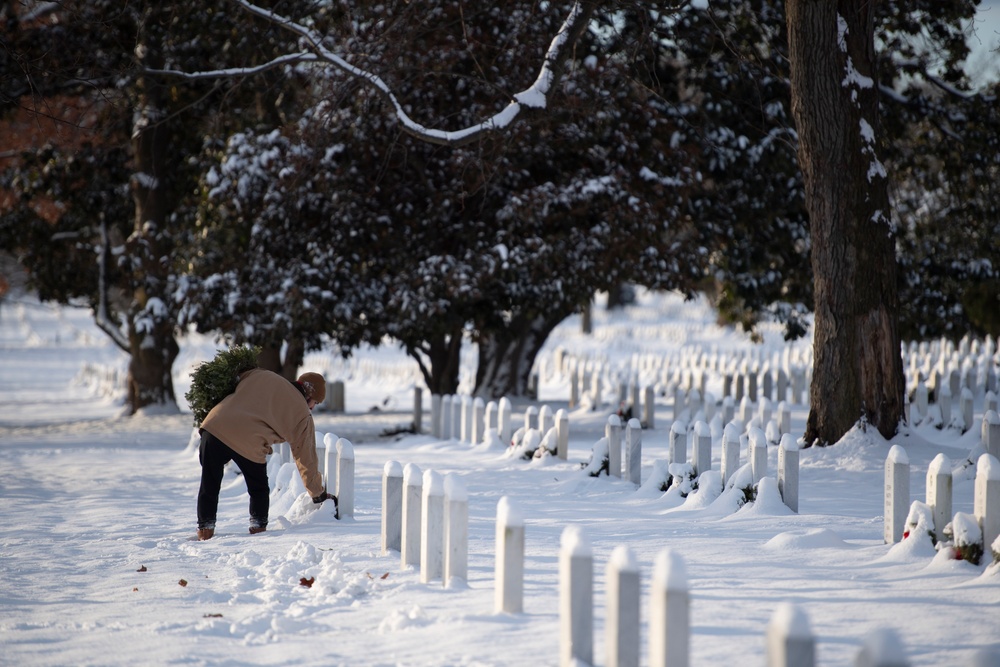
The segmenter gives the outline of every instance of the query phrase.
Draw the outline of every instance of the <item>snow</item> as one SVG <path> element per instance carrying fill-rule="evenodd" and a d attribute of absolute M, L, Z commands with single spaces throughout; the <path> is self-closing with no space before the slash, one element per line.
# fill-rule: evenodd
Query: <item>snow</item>
<path fill-rule="evenodd" d="M 753 346 L 731 329 L 719 328 L 705 303 L 640 293 L 637 305 L 611 312 L 595 306 L 592 335 L 582 335 L 577 315 L 555 329 L 540 357 L 539 401 L 569 417 L 569 459 L 518 460 L 497 443 L 472 445 L 411 434 L 384 435 L 412 422 L 413 370 L 398 348 L 361 349 L 350 359 L 310 353 L 306 366 L 344 380 L 347 413 L 316 412 L 317 431 L 352 442 L 356 469 L 354 515 L 337 522 L 331 503 L 313 506 L 293 465 L 268 465 L 273 485 L 271 522 L 265 534 L 247 534 L 247 495 L 240 477 L 226 473 L 215 539 L 195 541 L 195 503 L 200 471 L 190 412 L 120 415 L 126 357 L 94 326 L 88 310 L 51 308 L 21 294 L 0 304 L 0 500 L 4 519 L 0 533 L 0 663 L 15 665 L 404 665 L 409 667 L 557 665 L 559 661 L 559 555 L 565 530 L 594 556 L 594 662 L 605 665 L 605 565 L 623 558 L 641 574 L 643 659 L 648 655 L 648 606 L 653 580 L 681 583 L 690 592 L 691 665 L 765 664 L 766 630 L 775 617 L 814 634 L 818 666 L 851 665 L 869 636 L 868 653 L 901 653 L 912 667 L 952 664 L 998 664 L 1000 572 L 987 555 L 979 567 L 935 551 L 925 531 L 892 546 L 883 543 L 884 463 L 889 456 L 910 464 L 911 500 L 923 500 L 926 470 L 940 453 L 955 463 L 953 513 L 973 514 L 974 464 L 984 406 L 982 387 L 975 397 L 975 425 L 968 431 L 918 424 L 887 442 L 871 429 L 855 428 L 833 447 L 800 449 L 799 514 L 784 507 L 774 481 L 778 446 L 768 445 L 769 471 L 754 503 L 741 504 L 742 488 L 663 493 L 646 482 L 663 469 L 673 419 L 673 391 L 659 394 L 654 428 L 643 433 L 642 488 L 618 478 L 589 477 L 582 469 L 618 402 L 605 401 L 606 409 L 569 408 L 567 382 L 551 362 L 556 348 L 610 367 L 621 360 L 741 352 L 756 360 L 784 354 L 780 330 L 764 328 L 764 344 Z M 454 493 L 462 486 L 468 500 L 468 580 L 461 588 L 421 582 L 419 568 L 401 565 L 399 552 L 381 553 L 381 476 L 401 470 L 408 483 L 433 470 Z M 496 519 L 525 527 L 524 613 L 494 611 Z M 177 397 L 184 397 L 192 369 L 217 349 L 211 337 L 183 337 L 173 376 Z M 701 478 L 706 488 L 719 484 L 719 433 L 714 434 L 712 476 Z M 808 409 L 789 400 L 793 432 L 803 432 Z M 521 423 L 526 402 L 511 400 L 512 424 Z M 984 648 L 995 652 L 991 662 L 973 662 Z M 474 379 L 474 366 L 462 368 L 463 387 Z M 1000 465 L 986 460 L 987 472 L 994 480 Z M 788 617 L 789 602 L 802 616 Z M 707 392 L 722 397 L 721 383 Z"/>

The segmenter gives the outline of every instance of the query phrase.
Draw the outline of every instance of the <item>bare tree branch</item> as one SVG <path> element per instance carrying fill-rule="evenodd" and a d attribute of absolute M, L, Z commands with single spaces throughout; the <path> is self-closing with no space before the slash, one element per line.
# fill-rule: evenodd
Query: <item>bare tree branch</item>
<path fill-rule="evenodd" d="M 315 62 L 319 58 L 314 54 L 308 51 L 280 56 L 266 63 L 253 67 L 219 69 L 201 72 L 185 72 L 176 70 L 147 69 L 143 71 L 148 74 L 173 76 L 189 80 L 211 79 L 252 75 L 287 65 L 303 62 Z"/>
<path fill-rule="evenodd" d="M 592 17 L 599 0 L 577 0 L 573 5 L 568 16 L 550 44 L 537 77 L 532 85 L 519 93 L 499 112 L 479 123 L 456 131 L 450 131 L 428 128 L 413 120 L 406 112 L 386 81 L 376 74 L 355 66 L 325 46 L 323 36 L 297 22 L 255 5 L 246 0 L 232 0 L 247 11 L 284 28 L 300 36 L 311 53 L 310 59 L 301 53 L 288 56 L 288 60 L 281 63 L 273 61 L 262 68 L 295 61 L 322 61 L 364 82 L 373 88 L 391 104 L 404 132 L 424 141 L 440 145 L 457 146 L 471 143 L 482 135 L 507 128 L 525 109 L 544 109 L 547 104 L 547 97 L 556 84 L 572 48 Z M 251 68 L 190 74 L 162 72 L 194 78 L 206 78 L 250 73 Z"/>

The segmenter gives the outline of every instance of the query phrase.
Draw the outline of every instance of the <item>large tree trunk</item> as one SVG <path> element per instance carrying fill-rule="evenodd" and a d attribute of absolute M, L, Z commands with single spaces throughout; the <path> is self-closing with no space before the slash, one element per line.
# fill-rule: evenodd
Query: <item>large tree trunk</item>
<path fill-rule="evenodd" d="M 486 399 L 497 399 L 503 397 L 528 397 L 530 373 L 536 357 L 551 331 L 564 319 L 563 315 L 540 315 L 515 315 L 504 329 L 490 329 L 481 331 L 479 342 L 479 358 L 475 394 Z"/>
<path fill-rule="evenodd" d="M 895 434 L 903 415 L 904 384 L 897 319 L 898 311 L 894 231 L 891 227 L 886 172 L 877 158 L 878 104 L 873 38 L 874 2 L 863 0 L 821 2 L 814 0 L 788 0 L 787 16 L 791 69 L 792 110 L 799 135 L 799 158 L 804 177 L 806 206 L 810 217 L 815 306 L 814 367 L 805 440 L 807 444 L 834 444 L 859 421 L 875 426 L 885 438 Z"/>
<path fill-rule="evenodd" d="M 174 335 L 175 323 L 170 292 L 170 273 L 171 251 L 168 231 L 170 162 L 171 154 L 167 114 L 168 92 L 162 83 L 149 76 L 142 76 L 137 83 L 138 95 L 132 139 L 134 170 L 131 186 L 135 209 L 135 227 L 128 243 L 134 290 L 129 316 L 128 335 L 130 356 L 127 399 L 132 413 L 149 405 L 176 406 L 171 370 L 178 353 L 178 345 Z M 145 15 L 136 50 L 139 67 L 162 67 L 162 56 L 157 34 L 162 28 L 156 25 L 158 10 L 152 9 Z"/>

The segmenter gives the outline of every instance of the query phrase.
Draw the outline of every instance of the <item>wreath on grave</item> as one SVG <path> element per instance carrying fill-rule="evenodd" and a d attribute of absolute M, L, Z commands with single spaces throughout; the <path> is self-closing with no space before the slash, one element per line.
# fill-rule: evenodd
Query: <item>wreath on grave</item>
<path fill-rule="evenodd" d="M 199 426 L 213 407 L 234 392 L 241 373 L 257 367 L 257 357 L 262 349 L 256 346 L 238 345 L 225 350 L 219 351 L 213 359 L 202 363 L 191 373 L 192 384 L 185 396 L 193 413 L 195 427 Z"/>

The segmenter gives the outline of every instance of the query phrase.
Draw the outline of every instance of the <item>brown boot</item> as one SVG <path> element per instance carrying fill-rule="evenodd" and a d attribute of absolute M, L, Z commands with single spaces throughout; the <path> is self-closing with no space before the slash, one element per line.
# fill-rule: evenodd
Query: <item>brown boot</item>
<path fill-rule="evenodd" d="M 198 539 L 202 541 L 210 539 L 214 536 L 214 529 L 210 528 L 200 528 L 197 532 Z"/>
<path fill-rule="evenodd" d="M 249 526 L 249 534 L 256 534 L 261 533 L 266 531 L 266 526 Z"/>

